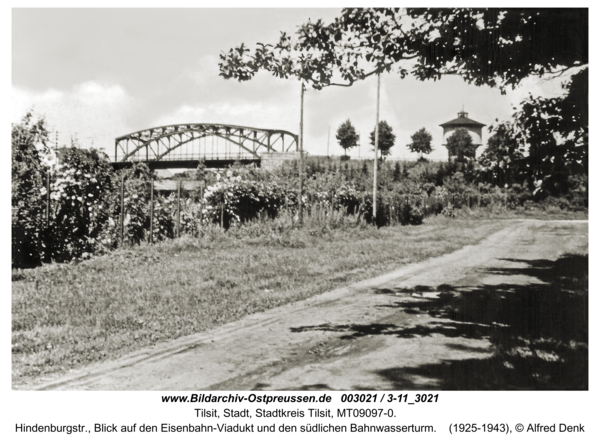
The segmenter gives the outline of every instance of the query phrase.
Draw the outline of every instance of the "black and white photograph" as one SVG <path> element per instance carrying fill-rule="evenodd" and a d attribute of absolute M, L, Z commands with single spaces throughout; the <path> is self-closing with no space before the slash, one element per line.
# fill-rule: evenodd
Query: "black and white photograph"
<path fill-rule="evenodd" d="M 200 402 L 187 407 L 184 426 L 201 426 L 202 418 L 245 423 L 239 432 L 260 432 L 261 421 L 271 406 L 207 404 L 223 394 L 259 398 L 263 391 L 300 398 L 334 398 L 343 407 L 382 407 L 393 432 L 404 403 L 436 403 L 445 395 L 496 395 L 510 391 L 539 403 L 547 391 L 585 396 L 590 394 L 589 223 L 589 7 L 580 7 L 345 7 L 208 7 L 80 8 L 13 7 L 10 11 L 11 37 L 11 314 L 10 398 L 34 391 L 90 391 L 114 396 L 169 391 L 154 403 Z M 379 419 L 324 405 L 288 403 L 305 420 L 286 418 L 287 432 L 376 432 L 359 426 Z M 582 423 L 529 423 L 523 419 L 524 432 L 512 421 L 487 432 L 560 433 L 591 433 Z M 81 423 L 81 433 L 140 432 L 115 416 L 110 423 Z M 42 438 L 42 417 L 10 424 L 14 436 Z M 469 433 L 453 422 L 430 428 L 413 423 L 401 432 Z M 341 430 L 350 416 L 357 424 Z"/>

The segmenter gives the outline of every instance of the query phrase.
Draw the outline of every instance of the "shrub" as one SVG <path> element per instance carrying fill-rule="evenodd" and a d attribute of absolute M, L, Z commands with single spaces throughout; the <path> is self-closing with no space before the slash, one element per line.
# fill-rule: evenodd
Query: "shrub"
<path fill-rule="evenodd" d="M 447 205 L 442 209 L 441 214 L 446 217 L 452 217 L 452 218 L 456 216 L 454 209 L 452 205 Z"/>
<path fill-rule="evenodd" d="M 454 194 L 466 192 L 465 191 L 467 188 L 467 184 L 464 177 L 463 173 L 459 172 L 455 172 L 451 177 L 444 178 L 444 186 L 449 192 Z"/>
<path fill-rule="evenodd" d="M 75 141 L 71 147 L 59 149 L 60 163 L 55 165 L 51 175 L 49 189 L 47 182 L 49 177 L 51 152 L 48 146 L 48 135 L 43 119 L 33 123 L 31 113 L 27 113 L 20 125 L 13 125 L 12 137 L 13 141 L 12 187 L 13 193 L 12 209 L 13 233 L 13 267 L 36 266 L 42 261 L 67 261 L 94 252 L 98 247 L 97 240 L 110 216 L 110 202 L 113 197 L 113 177 L 112 168 L 104 154 L 93 149 L 85 150 L 78 148 Z M 46 205 L 49 200 L 49 226 L 46 228 Z"/>
<path fill-rule="evenodd" d="M 71 260 L 93 252 L 98 248 L 97 241 L 99 236 L 109 218 L 111 201 L 114 197 L 114 178 L 112 168 L 106 157 L 95 149 L 85 150 L 73 146 L 61 150 L 61 161 L 56 168 L 50 188 L 50 197 L 53 203 L 52 222 L 50 226 L 47 257 L 59 262 Z"/>
<path fill-rule="evenodd" d="M 410 207 L 409 215 L 409 219 L 408 223 L 412 225 L 418 225 L 422 224 L 424 216 L 423 212 L 420 208 L 413 206 Z"/>
<path fill-rule="evenodd" d="M 49 169 L 45 159 L 50 153 L 48 146 L 48 134 L 45 121 L 41 119 L 34 123 L 32 113 L 28 112 L 20 123 L 12 125 L 12 161 L 11 165 L 12 191 L 11 201 L 12 205 L 11 219 L 12 231 L 12 267 L 30 267 L 37 266 L 45 258 L 47 233 L 45 226 L 45 200 L 42 192 L 46 186 L 46 180 Z"/>
<path fill-rule="evenodd" d="M 262 182 L 247 180 L 243 180 L 241 176 L 234 176 L 230 169 L 225 177 L 218 176 L 218 181 L 213 185 L 208 187 L 204 196 L 205 207 L 203 217 L 207 222 L 222 223 L 224 228 L 228 228 L 233 224 L 242 223 L 254 219 L 263 213 L 273 219 L 285 202 L 286 195 L 275 182 Z M 223 220 L 220 219 L 223 214 Z"/>

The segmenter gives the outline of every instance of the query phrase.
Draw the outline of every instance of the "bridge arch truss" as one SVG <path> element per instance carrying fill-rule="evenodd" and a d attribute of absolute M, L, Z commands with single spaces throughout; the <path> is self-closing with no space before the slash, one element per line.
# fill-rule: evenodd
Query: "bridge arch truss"
<path fill-rule="evenodd" d="M 221 124 L 198 124 L 177 124 L 146 129 L 122 136 L 115 139 L 115 162 L 155 162 L 173 160 L 192 160 L 242 157 L 247 158 L 260 159 L 260 152 L 287 152 L 291 150 L 298 151 L 298 136 L 285 130 L 267 129 Z M 213 152 L 207 152 L 207 143 L 204 141 L 204 152 L 202 152 L 202 144 L 198 142 L 190 154 L 189 150 L 178 149 L 193 144 L 193 141 L 212 138 L 212 141 L 222 139 L 232 148 L 237 148 L 237 152 Z"/>

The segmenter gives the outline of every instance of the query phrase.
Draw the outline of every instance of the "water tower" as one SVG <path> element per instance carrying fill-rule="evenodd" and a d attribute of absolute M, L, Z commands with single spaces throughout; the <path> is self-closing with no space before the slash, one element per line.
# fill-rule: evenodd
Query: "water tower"
<path fill-rule="evenodd" d="M 440 125 L 443 129 L 443 146 L 446 146 L 447 140 L 456 130 L 456 129 L 463 128 L 467 130 L 471 136 L 474 144 L 478 147 L 482 145 L 482 129 L 485 125 L 469 118 L 468 117 L 468 113 L 463 110 L 458 113 L 458 118 L 452 120 Z"/>

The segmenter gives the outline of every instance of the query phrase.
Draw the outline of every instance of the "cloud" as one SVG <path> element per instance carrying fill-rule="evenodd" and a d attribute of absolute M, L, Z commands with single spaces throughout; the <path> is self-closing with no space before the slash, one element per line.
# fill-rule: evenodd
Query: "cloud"
<path fill-rule="evenodd" d="M 12 112 L 11 121 L 15 123 L 19 122 L 28 111 L 32 109 L 38 112 L 40 108 L 46 109 L 59 102 L 64 97 L 64 93 L 54 89 L 50 89 L 41 93 L 35 94 L 28 91 L 13 87 L 12 92 Z"/>
<path fill-rule="evenodd" d="M 166 114 L 164 114 L 153 120 L 149 127 L 164 126 L 177 123 L 181 124 L 184 123 L 204 123 L 205 117 L 207 112 L 206 109 L 200 106 L 184 105 L 174 110 L 176 111 Z"/>
<path fill-rule="evenodd" d="M 102 85 L 91 81 L 77 85 L 73 88 L 74 96 L 79 102 L 87 106 L 107 106 L 112 107 L 124 105 L 128 100 L 127 94 L 121 86 L 117 85 Z"/>
<path fill-rule="evenodd" d="M 104 147 L 110 150 L 114 143 L 114 138 L 119 135 L 131 132 L 128 122 L 129 116 L 134 113 L 137 106 L 136 102 L 122 86 L 113 84 L 102 84 L 95 82 L 89 81 L 75 85 L 69 90 L 64 91 L 53 89 L 39 92 L 17 87 L 12 87 L 12 122 L 19 122 L 26 112 L 33 109 L 35 115 L 45 118 L 49 129 L 59 131 L 58 144 L 69 144 L 71 137 L 78 137 L 81 147 Z"/>
<path fill-rule="evenodd" d="M 228 102 L 210 103 L 205 106 L 185 104 L 171 112 L 164 114 L 153 120 L 151 126 L 160 126 L 178 123 L 215 123 L 262 128 L 282 129 L 297 132 L 298 119 L 296 113 L 290 113 L 288 105 L 282 105 L 241 102 Z"/>

